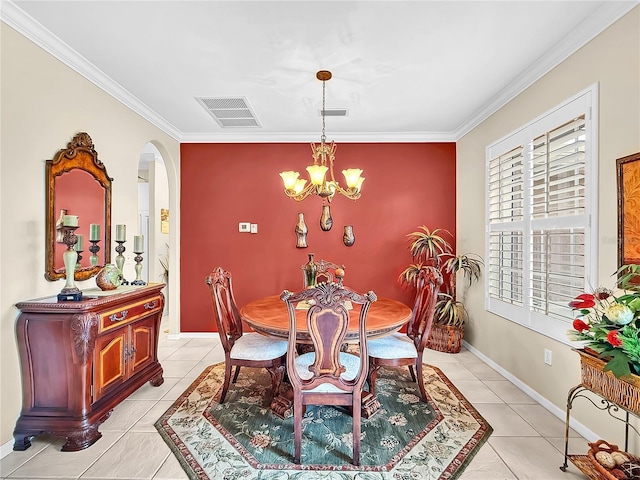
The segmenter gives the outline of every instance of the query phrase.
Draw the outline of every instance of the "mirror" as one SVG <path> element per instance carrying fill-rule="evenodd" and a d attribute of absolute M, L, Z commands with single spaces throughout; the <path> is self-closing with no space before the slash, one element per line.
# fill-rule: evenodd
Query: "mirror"
<path fill-rule="evenodd" d="M 75 271 L 75 280 L 86 280 L 97 274 L 106 264 L 110 263 L 111 219 L 111 183 L 113 179 L 108 176 L 104 164 L 99 160 L 90 136 L 82 131 L 75 136 L 65 149 L 61 149 L 52 160 L 46 160 L 46 264 L 45 279 L 53 281 L 66 277 L 62 254 L 68 247 L 63 241 L 61 226 L 64 215 L 77 216 L 78 229 L 74 232 L 78 239 L 76 246 L 80 258 Z M 91 245 L 96 245 L 99 249 L 92 260 Z M 92 243 L 89 238 L 99 239 Z"/>

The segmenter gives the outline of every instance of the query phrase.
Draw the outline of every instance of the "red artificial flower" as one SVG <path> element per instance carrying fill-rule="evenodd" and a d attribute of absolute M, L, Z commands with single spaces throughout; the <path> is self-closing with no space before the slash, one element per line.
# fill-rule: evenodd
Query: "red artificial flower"
<path fill-rule="evenodd" d="M 595 298 L 593 294 L 584 293 L 575 298 L 575 299 L 568 304 L 574 309 L 583 309 L 590 308 L 595 306 Z"/>
<path fill-rule="evenodd" d="M 618 338 L 618 331 L 616 330 L 611 330 L 607 335 L 607 340 L 612 346 L 617 347 L 621 346 L 622 345 L 622 341 Z"/>
<path fill-rule="evenodd" d="M 573 322 L 573 328 L 578 331 L 581 332 L 585 330 L 589 330 L 590 327 L 583 320 L 579 319 L 575 319 Z"/>

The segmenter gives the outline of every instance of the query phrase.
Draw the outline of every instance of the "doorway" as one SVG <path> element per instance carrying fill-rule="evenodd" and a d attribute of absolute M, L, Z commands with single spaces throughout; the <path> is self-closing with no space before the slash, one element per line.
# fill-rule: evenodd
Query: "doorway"
<path fill-rule="evenodd" d="M 151 143 L 147 143 L 144 147 L 139 159 L 138 172 L 138 206 L 139 232 L 144 235 L 145 253 L 145 258 L 143 262 L 142 277 L 147 283 L 165 283 L 164 293 L 166 301 L 163 315 L 168 315 L 169 281 L 169 234 L 171 226 L 170 222 L 168 177 L 164 159 L 156 147 Z"/>

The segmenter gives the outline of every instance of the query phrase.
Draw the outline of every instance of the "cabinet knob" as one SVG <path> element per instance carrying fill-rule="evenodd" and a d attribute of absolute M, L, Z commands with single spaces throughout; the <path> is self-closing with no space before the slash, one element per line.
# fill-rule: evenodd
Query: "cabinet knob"
<path fill-rule="evenodd" d="M 127 317 L 128 311 L 129 310 L 125 310 L 121 312 L 121 316 L 119 318 L 117 313 L 115 314 L 110 315 L 109 318 L 111 322 L 117 322 L 122 321 Z"/>

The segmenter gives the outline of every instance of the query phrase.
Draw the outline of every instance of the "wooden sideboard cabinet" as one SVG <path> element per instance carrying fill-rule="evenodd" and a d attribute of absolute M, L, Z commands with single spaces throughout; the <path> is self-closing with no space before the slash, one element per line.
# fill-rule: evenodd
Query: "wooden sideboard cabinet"
<path fill-rule="evenodd" d="M 157 358 L 158 337 L 164 304 L 163 284 L 152 284 L 146 286 L 134 287 L 130 286 L 107 292 L 85 291 L 84 299 L 79 302 L 58 302 L 55 296 L 18 303 L 16 307 L 21 311 L 16 324 L 17 341 L 20 359 L 23 397 L 21 414 L 14 429 L 14 450 L 26 450 L 30 445 L 31 437 L 44 433 L 67 438 L 62 451 L 75 451 L 87 448 L 102 436 L 97 427 L 109 417 L 115 406 L 148 381 L 155 387 L 163 383 L 163 370 Z"/>

